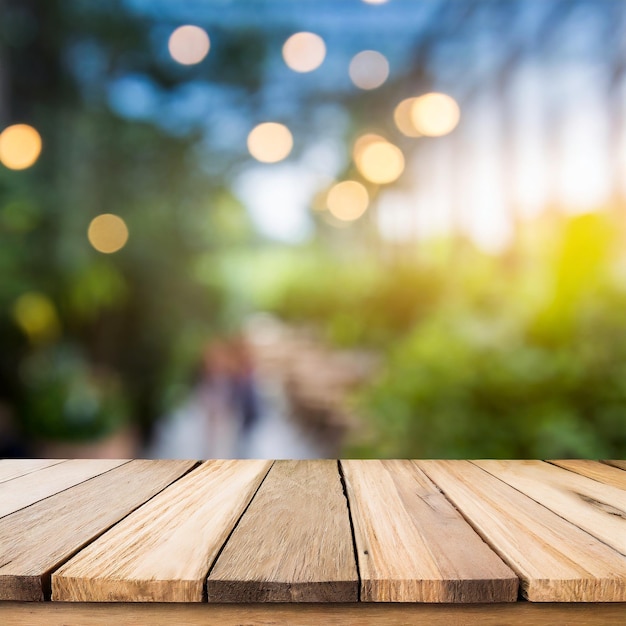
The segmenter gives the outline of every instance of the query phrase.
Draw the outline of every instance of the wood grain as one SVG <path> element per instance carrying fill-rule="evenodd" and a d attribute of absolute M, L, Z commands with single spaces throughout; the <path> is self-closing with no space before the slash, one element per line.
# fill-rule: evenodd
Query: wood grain
<path fill-rule="evenodd" d="M 518 598 L 518 578 L 463 519 L 426 476 L 410 461 L 374 461 L 341 461 L 352 513 L 361 580 L 361 600 L 366 601 L 407 602 L 512 602 Z"/>
<path fill-rule="evenodd" d="M 577 473 L 602 483 L 622 489 L 626 489 L 626 472 L 614 467 L 592 460 L 550 460 L 549 463 L 570 471 Z"/>
<path fill-rule="evenodd" d="M 0 520 L 0 600 L 43 600 L 49 585 L 49 572 L 86 544 L 180 476 L 194 465 L 194 461 L 150 461 L 136 460 L 127 463 L 5 517 Z"/>
<path fill-rule="evenodd" d="M 526 602 L 482 604 L 390 604 L 368 603 L 320 604 L 215 604 L 208 607 L 202 604 L 49 603 L 11 603 L 0 604 L 0 618 L 9 626 L 110 626 L 116 624 L 127 626 L 170 626 L 177 623 L 186 626 L 310 626 L 314 624 L 322 626 L 396 626 L 400 625 L 433 626 L 580 626 L 623 626 L 626 604 L 607 603 L 603 604 L 537 604 Z"/>
<path fill-rule="evenodd" d="M 612 466 L 623 470 L 626 470 L 626 460 L 602 460 L 601 462 Z"/>
<path fill-rule="evenodd" d="M 417 465 L 437 484 L 471 524 L 520 577 L 524 594 L 530 601 L 545 602 L 626 602 L 626 559 L 619 553 L 548 509 L 469 461 L 417 461 Z"/>
<path fill-rule="evenodd" d="M 2 459 L 0 462 L 0 483 L 56 464 L 62 463 L 64 459 Z"/>
<path fill-rule="evenodd" d="M 477 465 L 571 522 L 620 552 L 626 556 L 626 490 L 614 487 L 541 461 L 509 461 L 485 460 L 475 462 Z"/>
<path fill-rule="evenodd" d="M 89 460 L 79 459 L 67 461 L 53 465 L 0 484 L 0 518 L 26 507 L 55 494 L 128 462 L 127 460 L 117 460 L 103 459 Z"/>
<path fill-rule="evenodd" d="M 274 465 L 249 508 L 223 550 L 207 580 L 208 602 L 355 602 L 358 598 L 358 581 L 347 502 L 343 492 L 337 462 L 328 460 L 311 461 L 277 461 Z"/>
<path fill-rule="evenodd" d="M 87 547 L 52 575 L 52 599 L 65 601 L 198 602 L 203 601 L 203 586 L 208 572 L 219 551 L 271 466 L 271 461 L 220 461 L 206 462 L 157 496 Z"/>

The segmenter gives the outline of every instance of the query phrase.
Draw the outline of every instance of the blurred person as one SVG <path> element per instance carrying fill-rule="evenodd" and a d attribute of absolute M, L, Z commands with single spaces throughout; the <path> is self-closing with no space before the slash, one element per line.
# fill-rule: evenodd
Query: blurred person
<path fill-rule="evenodd" d="M 254 361 L 250 348 L 244 336 L 240 335 L 233 339 L 230 344 L 232 352 L 234 367 L 232 371 L 232 400 L 240 422 L 240 431 L 242 439 L 248 438 L 259 420 L 261 410 L 254 367 Z"/>
<path fill-rule="evenodd" d="M 244 337 L 237 335 L 228 339 L 216 339 L 209 343 L 203 352 L 188 401 L 176 411 L 171 418 L 157 426 L 154 446 L 151 455 L 162 457 L 201 458 L 230 458 L 240 455 L 247 449 L 261 413 L 260 403 L 251 352 Z"/>

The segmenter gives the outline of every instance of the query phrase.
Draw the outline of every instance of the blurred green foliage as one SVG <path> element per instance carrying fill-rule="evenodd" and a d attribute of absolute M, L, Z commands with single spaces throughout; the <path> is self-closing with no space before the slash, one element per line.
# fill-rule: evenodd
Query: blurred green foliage
<path fill-rule="evenodd" d="M 334 345 L 369 345 L 383 354 L 383 365 L 376 379 L 354 398 L 355 409 L 367 422 L 346 448 L 345 455 L 365 457 L 512 458 L 553 458 L 557 457 L 618 458 L 626 456 L 626 334 L 623 329 L 626 309 L 626 279 L 616 223 L 600 212 L 540 226 L 541 236 L 531 236 L 529 245 L 519 241 L 516 249 L 500 257 L 489 257 L 466 245 L 460 245 L 454 264 L 370 264 L 365 268 L 358 263 L 332 267 L 314 262 L 310 274 L 294 271 L 281 292 L 276 290 L 272 309 L 289 320 L 316 325 Z"/>
<path fill-rule="evenodd" d="M 311 324 L 321 331 L 324 338 L 336 346 L 381 348 L 401 334 L 405 333 L 437 306 L 442 294 L 441 268 L 406 262 L 390 265 L 378 263 L 370 256 L 358 257 L 342 262 L 319 250 L 300 250 L 289 259 L 284 258 L 280 261 L 282 266 L 272 288 L 259 296 L 259 306 L 294 324 Z"/>
<path fill-rule="evenodd" d="M 173 134 L 154 124 L 121 116 L 109 106 L 107 91 L 115 81 L 130 74 L 152 81 L 164 94 L 173 93 L 190 78 L 173 63 L 157 64 L 150 41 L 151 25 L 128 11 L 116 0 L 99 3 L 10 1 L 3 2 L 0 29 L 0 63 L 3 69 L 2 105 L 8 121 L 27 121 L 38 129 L 44 141 L 41 159 L 27 171 L 0 170 L 0 418 L 8 412 L 17 419 L 19 430 L 31 440 L 95 439 L 131 423 L 146 437 L 154 420 L 185 395 L 205 341 L 227 325 L 228 286 L 217 269 L 221 249 L 247 245 L 253 236 L 247 216 L 220 176 L 209 176 L 189 160 L 198 160 L 198 132 L 190 128 Z M 90 246 L 86 236 L 90 221 L 99 213 L 119 214 L 127 224 L 132 244 L 113 255 L 102 255 Z M 230 84 L 237 75 L 243 57 L 263 58 L 257 39 L 235 39 L 212 80 Z M 248 86 L 248 75 L 236 79 Z M 197 272 L 199 258 L 208 261 Z M 219 165 L 230 167 L 227 157 Z"/>

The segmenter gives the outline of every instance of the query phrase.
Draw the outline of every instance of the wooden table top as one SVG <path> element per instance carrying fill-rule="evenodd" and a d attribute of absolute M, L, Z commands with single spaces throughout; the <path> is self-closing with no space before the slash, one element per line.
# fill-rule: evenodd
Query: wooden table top
<path fill-rule="evenodd" d="M 518 603 L 626 603 L 626 461 L 460 461 L 358 460 L 277 461 L 253 460 L 172 461 L 124 460 L 4 460 L 0 460 L 0 599 L 6 601 L 234 603 L 284 602 L 299 603 Z"/>

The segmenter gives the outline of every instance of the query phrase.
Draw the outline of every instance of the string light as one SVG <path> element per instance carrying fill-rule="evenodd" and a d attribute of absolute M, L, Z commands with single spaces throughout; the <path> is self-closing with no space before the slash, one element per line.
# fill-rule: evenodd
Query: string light
<path fill-rule="evenodd" d="M 248 136 L 247 143 L 250 154 L 256 159 L 261 162 L 268 163 L 274 163 L 285 159 L 291 151 L 293 144 L 293 140 L 292 135 L 288 128 L 282 124 L 271 122 L 267 122 L 258 125 L 252 130 Z"/>
<path fill-rule="evenodd" d="M 368 208 L 369 200 L 369 196 L 364 186 L 360 182 L 349 180 L 335 184 L 329 191 L 327 197 L 327 206 L 331 214 L 338 219 L 344 221 L 354 221 L 363 215 Z"/>
<path fill-rule="evenodd" d="M 288 38 L 283 47 L 282 52 L 284 60 L 288 67 L 293 70 L 300 73 L 310 72 L 318 68 L 324 60 L 326 53 L 326 47 L 324 41 L 319 35 L 309 32 L 299 32 Z"/>
<path fill-rule="evenodd" d="M 190 25 L 186 25 L 178 28 L 171 34 L 168 45 L 169 51 L 173 59 L 179 63 L 185 65 L 191 65 L 199 63 L 207 56 L 210 48 L 210 40 L 208 35 L 205 30 L 197 26 Z"/>
<path fill-rule="evenodd" d="M 101 214 L 93 219 L 88 228 L 88 239 L 91 245 L 99 252 L 108 254 L 116 252 L 124 247 L 127 242 L 129 234 L 127 226 L 122 218 L 113 214 Z"/>
<path fill-rule="evenodd" d="M 454 98 L 442 93 L 429 93 L 417 98 L 413 103 L 411 109 L 411 117 L 413 124 L 417 131 L 426 136 L 437 137 L 445 135 L 451 132 L 458 124 L 460 117 L 460 109 Z"/>
<path fill-rule="evenodd" d="M 34 164 L 38 159 L 42 149 L 42 142 L 41 137 L 36 129 L 29 125 L 25 124 L 18 124 L 7 127 L 0 135 L 0 162 L 9 169 L 18 170 L 26 169 Z"/>

